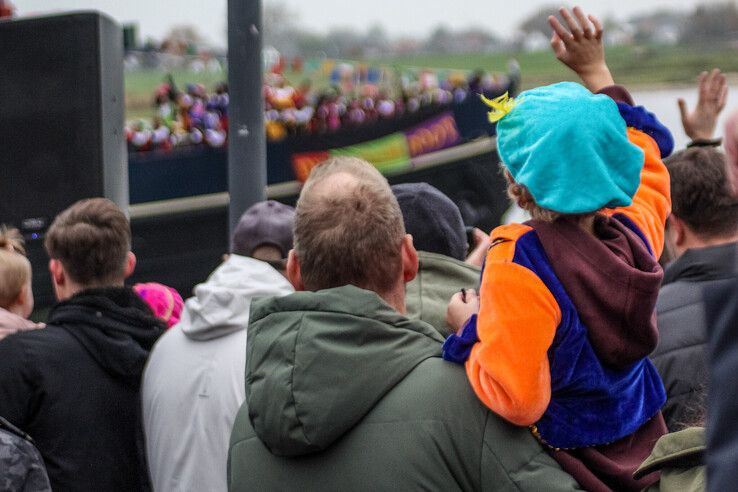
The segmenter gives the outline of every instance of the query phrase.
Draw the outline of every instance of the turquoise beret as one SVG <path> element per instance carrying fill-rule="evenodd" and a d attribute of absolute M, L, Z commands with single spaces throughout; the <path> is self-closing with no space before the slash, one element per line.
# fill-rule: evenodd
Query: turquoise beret
<path fill-rule="evenodd" d="M 606 207 L 629 206 L 640 183 L 640 175 L 644 162 L 644 151 L 628 141 L 625 123 L 615 102 L 607 95 L 595 95 L 579 84 L 566 82 L 534 89 L 521 93 L 514 108 L 497 123 L 497 145 L 500 158 L 516 182 L 525 186 L 539 206 L 563 214 L 591 213 Z"/>

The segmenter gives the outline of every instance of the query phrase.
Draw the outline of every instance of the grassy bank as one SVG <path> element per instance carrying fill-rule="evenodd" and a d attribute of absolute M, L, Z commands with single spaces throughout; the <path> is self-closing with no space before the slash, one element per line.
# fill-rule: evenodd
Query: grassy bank
<path fill-rule="evenodd" d="M 607 49 L 607 59 L 616 81 L 632 88 L 638 88 L 665 85 L 693 84 L 699 72 L 717 67 L 728 73 L 738 73 L 738 50 L 726 48 L 705 48 L 681 46 L 651 46 L 627 47 L 623 46 Z M 506 72 L 508 59 L 514 58 L 520 63 L 523 80 L 523 89 L 565 80 L 576 80 L 575 75 L 555 59 L 549 50 L 539 52 L 450 55 L 437 54 L 367 60 L 368 64 L 402 68 L 406 67 L 469 70 L 480 68 L 495 72 Z M 158 71 L 149 70 L 129 73 L 125 77 L 127 118 L 148 117 L 153 113 L 152 104 L 154 90 L 163 81 L 165 73 Z M 226 79 L 226 74 L 209 72 L 195 73 L 184 70 L 175 70 L 173 74 L 176 82 L 182 87 L 189 82 L 204 83 L 210 90 L 217 81 Z M 325 86 L 328 82 L 325 73 L 294 74 L 287 72 L 286 77 L 295 84 L 307 76 L 314 80 L 315 87 Z"/>
<path fill-rule="evenodd" d="M 608 49 L 606 54 L 607 60 L 616 81 L 631 86 L 649 86 L 683 84 L 692 84 L 701 71 L 717 67 L 726 72 L 738 72 L 738 50 L 725 48 L 719 49 L 710 49 L 679 46 L 655 46 L 627 47 L 623 46 Z M 471 69 L 482 68 L 493 71 L 505 72 L 508 59 L 515 58 L 520 63 L 524 89 L 565 80 L 576 80 L 576 76 L 554 58 L 550 51 L 511 54 L 507 53 L 468 55 L 428 55 L 413 57 L 401 57 L 383 60 L 385 64 L 399 66 L 413 66 L 433 68 Z"/>

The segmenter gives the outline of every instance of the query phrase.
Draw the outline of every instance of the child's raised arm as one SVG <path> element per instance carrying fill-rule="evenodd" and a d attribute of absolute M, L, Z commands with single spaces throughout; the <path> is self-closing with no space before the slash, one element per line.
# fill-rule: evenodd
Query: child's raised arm
<path fill-rule="evenodd" d="M 605 60 L 604 48 L 602 43 L 603 29 L 599 20 L 593 15 L 586 16 L 580 7 L 574 7 L 572 16 L 566 8 L 559 9 L 560 14 L 569 28 L 568 31 L 555 16 L 549 16 L 548 21 L 553 30 L 551 46 L 557 59 L 577 73 L 584 84 L 591 92 L 595 93 L 608 86 L 614 85 L 613 79 Z"/>
<path fill-rule="evenodd" d="M 550 16 L 548 20 L 554 32 L 550 43 L 557 59 L 575 71 L 590 91 L 606 93 L 615 100 L 628 127 L 628 139 L 635 145 L 642 149 L 645 155 L 640 185 L 630 206 L 607 211 L 609 215 L 621 214 L 629 219 L 637 228 L 657 258 L 662 254 L 665 224 L 671 208 L 669 177 L 661 158 L 671 153 L 673 140 L 668 130 L 651 114 L 641 107 L 633 107 L 633 101 L 625 89 L 614 85 L 614 81 L 605 60 L 604 48 L 602 42 L 603 29 L 598 19 L 592 15 L 586 16 L 579 7 L 575 7 L 572 15 L 565 7 L 558 10 L 568 28 L 564 27 L 555 16 Z"/>

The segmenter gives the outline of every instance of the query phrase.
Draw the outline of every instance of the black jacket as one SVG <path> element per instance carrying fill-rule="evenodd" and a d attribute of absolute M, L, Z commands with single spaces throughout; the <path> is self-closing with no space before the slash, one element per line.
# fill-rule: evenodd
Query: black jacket
<path fill-rule="evenodd" d="M 704 418 L 704 412 L 707 383 L 706 347 L 709 324 L 704 297 L 707 290 L 728 288 L 732 280 L 738 278 L 738 243 L 730 243 L 725 245 L 695 249 L 691 249 L 667 267 L 657 304 L 658 324 L 660 335 L 658 347 L 651 357 L 664 382 L 668 398 L 663 414 L 670 431 L 678 430 L 684 426 L 701 424 L 700 420 Z"/>
<path fill-rule="evenodd" d="M 78 490 L 132 491 L 149 489 L 142 443 L 139 388 L 141 375 L 150 349 L 163 331 L 163 326 L 134 292 L 126 288 L 88 289 L 53 307 L 46 328 L 14 334 L 0 341 L 0 415 L 32 436 L 44 459 L 53 491 Z"/>
<path fill-rule="evenodd" d="M 720 289 L 708 289 L 706 293 L 706 303 L 710 325 L 708 329 L 710 382 L 711 388 L 708 399 L 707 444 L 707 485 L 710 492 L 715 491 L 736 490 L 736 470 L 738 470 L 738 412 L 738 386 L 735 381 L 738 370 L 738 279 L 734 279 L 729 285 Z"/>

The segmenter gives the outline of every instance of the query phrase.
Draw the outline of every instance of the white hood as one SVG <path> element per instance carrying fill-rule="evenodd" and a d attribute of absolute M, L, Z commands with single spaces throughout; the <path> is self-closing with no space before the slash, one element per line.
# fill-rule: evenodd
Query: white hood
<path fill-rule="evenodd" d="M 238 330 L 245 329 L 248 325 L 252 299 L 287 295 L 295 291 L 287 279 L 269 264 L 252 258 L 232 254 L 226 261 L 213 272 L 205 283 L 199 284 L 194 288 L 194 297 L 187 299 L 180 323 L 183 332 L 188 338 L 198 340 L 207 340 L 224 336 Z"/>

